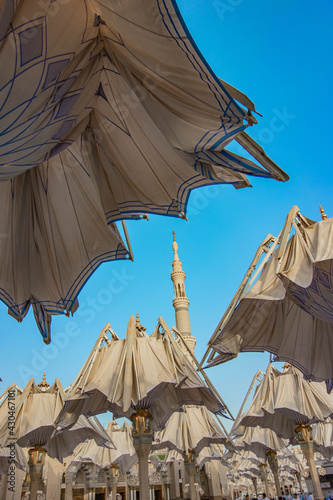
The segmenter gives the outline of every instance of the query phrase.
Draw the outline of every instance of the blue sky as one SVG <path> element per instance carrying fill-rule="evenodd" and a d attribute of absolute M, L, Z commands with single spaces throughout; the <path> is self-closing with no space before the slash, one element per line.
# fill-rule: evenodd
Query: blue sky
<path fill-rule="evenodd" d="M 44 345 L 31 314 L 20 324 L 7 315 L 7 309 L 1 304 L 1 374 L 3 390 L 15 380 L 22 388 L 32 375 L 40 382 L 45 369 L 50 384 L 58 376 L 65 387 L 71 383 L 91 349 L 99 332 L 108 320 L 119 336 L 124 337 L 130 314 L 140 313 L 141 322 L 150 334 L 161 315 L 171 327 L 175 323 L 172 305 L 173 289 L 170 277 L 172 256 L 172 230 L 176 231 L 180 257 L 187 275 L 186 291 L 189 298 L 192 332 L 197 338 L 197 358 L 202 357 L 206 344 L 235 292 L 259 244 L 268 233 L 278 234 L 291 207 L 296 203 L 304 215 L 316 220 L 320 218 L 318 205 L 322 204 L 330 218 L 333 214 L 331 150 L 332 83 L 332 2 L 325 0 L 320 2 L 276 0 L 228 0 L 224 1 L 180 0 L 178 4 L 195 41 L 217 75 L 249 96 L 263 116 L 249 132 L 290 176 L 290 181 L 284 184 L 264 179 L 250 179 L 254 187 L 237 191 L 231 186 L 210 187 L 192 192 L 189 204 L 188 222 L 171 218 L 151 216 L 149 221 L 127 222 L 134 251 L 134 263 L 122 262 L 103 264 L 95 273 L 79 296 L 80 308 L 73 318 L 57 317 L 52 320 L 52 342 L 49 347 Z M 269 358 L 267 354 L 242 354 L 235 360 L 207 371 L 232 412 L 236 414 L 252 378 L 258 368 L 265 369 Z"/>

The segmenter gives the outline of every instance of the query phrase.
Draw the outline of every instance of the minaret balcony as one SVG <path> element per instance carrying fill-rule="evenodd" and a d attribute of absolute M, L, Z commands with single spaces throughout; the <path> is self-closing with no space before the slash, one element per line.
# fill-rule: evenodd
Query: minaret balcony
<path fill-rule="evenodd" d="M 189 303 L 189 299 L 186 297 L 177 297 L 173 299 L 173 304 L 174 308 L 177 304 L 186 304 L 188 307 Z"/>

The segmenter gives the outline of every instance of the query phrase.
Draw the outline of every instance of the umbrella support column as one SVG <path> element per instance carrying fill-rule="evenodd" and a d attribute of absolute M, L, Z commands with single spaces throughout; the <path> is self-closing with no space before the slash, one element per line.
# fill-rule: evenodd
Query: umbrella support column
<path fill-rule="evenodd" d="M 44 491 L 44 486 L 42 477 L 43 473 L 43 468 L 45 461 L 46 454 L 46 450 L 40 447 L 36 446 L 35 448 L 29 450 L 29 465 L 30 487 L 30 500 L 37 500 L 37 491 Z"/>
<path fill-rule="evenodd" d="M 111 486 L 112 500 L 116 500 L 117 490 L 118 481 L 118 477 L 112 477 L 111 480 Z"/>
<path fill-rule="evenodd" d="M 269 450 L 266 454 L 269 464 L 273 474 L 275 484 L 276 494 L 277 497 L 281 496 L 281 488 L 279 479 L 278 474 L 278 465 L 277 454 L 274 450 Z"/>
<path fill-rule="evenodd" d="M 256 477 L 252 477 L 252 480 L 255 492 L 255 497 L 258 498 L 257 480 L 257 478 Z"/>
<path fill-rule="evenodd" d="M 148 463 L 148 457 L 150 453 L 152 444 L 152 435 L 133 435 L 133 444 L 137 454 L 139 461 L 139 480 L 140 496 L 140 500 L 150 500 L 149 489 Z"/>
<path fill-rule="evenodd" d="M 303 487 L 302 488 L 301 473 L 299 472 L 295 472 L 296 477 L 300 488 L 300 493 L 303 494 L 304 494 Z"/>
<path fill-rule="evenodd" d="M 260 464 L 261 474 L 261 476 L 265 486 L 265 492 L 266 496 L 269 496 L 269 489 L 268 485 L 267 476 L 266 464 Z"/>
<path fill-rule="evenodd" d="M 179 484 L 178 469 L 176 469 L 176 464 L 172 462 L 172 463 L 169 464 L 170 484 L 169 492 L 170 498 L 167 500 L 176 500 L 177 496 L 179 499 Z"/>
<path fill-rule="evenodd" d="M 314 495 L 316 500 L 323 500 L 324 496 L 320 484 L 320 482 L 315 463 L 314 458 L 313 442 L 306 442 L 304 443 L 300 443 L 300 446 L 308 464 L 312 482 L 314 490 Z"/>
<path fill-rule="evenodd" d="M 117 487 L 119 478 L 119 468 L 116 464 L 112 464 L 110 468 L 109 467 L 111 477 L 109 478 L 108 485 L 108 490 L 112 489 L 111 490 L 111 494 L 112 500 L 116 500 L 117 491 Z M 108 494 L 110 494 L 110 491 L 108 491 Z M 108 498 L 107 494 L 105 498 Z"/>
<path fill-rule="evenodd" d="M 185 463 L 185 468 L 187 479 L 189 483 L 189 487 L 190 499 L 196 500 L 195 478 L 195 464 L 191 463 Z"/>
<path fill-rule="evenodd" d="M 131 420 L 133 424 L 133 444 L 139 460 L 139 478 L 140 500 L 150 500 L 149 491 L 148 457 L 151 450 L 153 438 L 153 433 L 151 424 L 152 422 L 152 417 L 147 410 L 142 409 L 138 409 L 136 413 L 131 416 Z"/>
<path fill-rule="evenodd" d="M 73 500 L 73 473 L 66 473 L 65 478 L 65 500 Z"/>
<path fill-rule="evenodd" d="M 313 440 L 312 435 L 312 429 L 310 425 L 300 424 L 295 430 L 302 451 L 307 461 L 309 468 L 313 486 L 314 490 L 314 495 L 316 500 L 323 500 L 324 496 L 320 484 L 320 482 L 315 463 L 314 458 Z"/>
<path fill-rule="evenodd" d="M 105 485 L 105 500 L 108 500 L 111 493 L 110 481 L 108 478 Z"/>

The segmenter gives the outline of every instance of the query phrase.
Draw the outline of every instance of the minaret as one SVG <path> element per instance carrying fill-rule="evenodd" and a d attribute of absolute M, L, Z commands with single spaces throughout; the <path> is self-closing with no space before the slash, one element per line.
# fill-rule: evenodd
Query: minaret
<path fill-rule="evenodd" d="M 178 331 L 182 334 L 187 345 L 193 352 L 196 344 L 196 340 L 194 336 L 191 335 L 191 330 L 189 313 L 188 308 L 190 304 L 185 292 L 185 280 L 186 276 L 184 271 L 182 269 L 182 263 L 179 259 L 178 252 L 178 245 L 175 239 L 175 233 L 173 230 L 173 242 L 172 246 L 174 253 L 174 259 L 172 263 L 173 271 L 171 274 L 171 280 L 173 280 L 175 297 L 173 301 L 173 305 L 175 309 L 176 325 Z"/>

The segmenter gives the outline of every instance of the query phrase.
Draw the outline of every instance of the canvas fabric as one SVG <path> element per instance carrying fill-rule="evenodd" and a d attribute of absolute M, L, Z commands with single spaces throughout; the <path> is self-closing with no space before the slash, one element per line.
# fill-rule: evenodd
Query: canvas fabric
<path fill-rule="evenodd" d="M 248 175 L 287 180 L 288 176 L 262 152 L 261 147 L 246 135 L 248 113 L 234 98 L 254 110 L 253 104 L 240 92 L 219 80 L 204 60 L 187 30 L 175 2 L 171 0 L 128 0 L 116 3 L 105 0 L 79 0 L 48 2 L 33 0 L 3 0 L 0 18 L 0 57 L 2 71 L 0 77 L 0 235 L 1 270 L 0 275 L 0 297 L 8 307 L 11 315 L 21 322 L 32 304 L 38 327 L 46 343 L 50 342 L 51 315 L 75 312 L 77 295 L 91 274 L 102 262 L 129 257 L 128 253 L 115 227 L 106 225 L 120 219 L 137 217 L 138 213 L 152 213 L 184 217 L 190 192 L 197 187 L 220 183 L 232 184 L 237 188 L 249 186 Z M 249 150 L 256 162 L 227 150 L 227 144 L 239 135 L 242 149 Z"/>
<path fill-rule="evenodd" d="M 327 219 L 302 228 L 302 234 L 295 233 L 289 240 L 280 265 L 278 260 L 279 246 L 265 265 L 261 274 L 257 281 L 240 302 L 229 320 L 215 341 L 213 347 L 219 354 L 212 364 L 217 364 L 236 357 L 239 352 L 268 351 L 275 354 L 275 360 L 288 361 L 301 370 L 308 379 L 320 381 L 325 379 L 329 384 L 333 377 L 332 364 L 333 348 L 333 219 Z M 309 253 L 305 250 L 304 243 L 308 246 Z"/>

